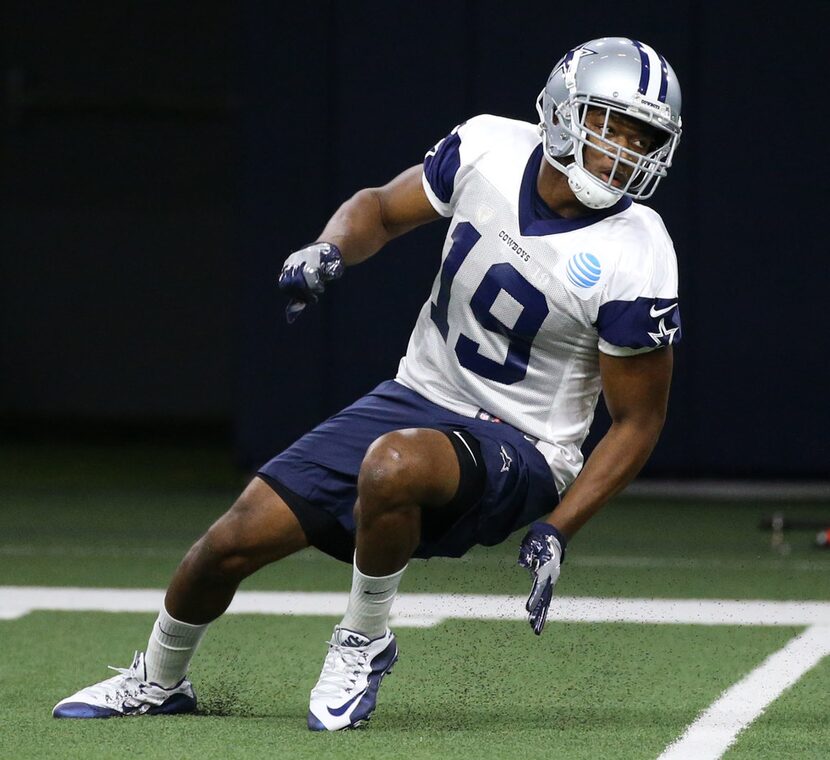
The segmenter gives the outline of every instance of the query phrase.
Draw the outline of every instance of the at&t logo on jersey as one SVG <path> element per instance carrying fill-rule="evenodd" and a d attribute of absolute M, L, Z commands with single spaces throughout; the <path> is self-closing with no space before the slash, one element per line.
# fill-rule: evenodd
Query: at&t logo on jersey
<path fill-rule="evenodd" d="M 571 257 L 566 266 L 566 274 L 569 281 L 575 286 L 579 288 L 591 288 L 599 282 L 602 271 L 601 263 L 597 257 L 590 253 L 580 252 Z"/>

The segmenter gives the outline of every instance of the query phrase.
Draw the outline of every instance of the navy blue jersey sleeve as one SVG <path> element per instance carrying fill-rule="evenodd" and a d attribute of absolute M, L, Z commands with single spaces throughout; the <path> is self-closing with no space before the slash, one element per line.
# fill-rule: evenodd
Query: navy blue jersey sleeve
<path fill-rule="evenodd" d="M 427 152 L 424 159 L 424 182 L 427 189 L 431 194 L 430 200 L 443 215 L 451 215 L 450 205 L 455 185 L 455 179 L 460 166 L 460 153 L 461 137 L 459 133 L 460 124 L 448 135 Z"/>
<path fill-rule="evenodd" d="M 672 345 L 680 342 L 682 335 L 679 303 L 677 298 L 649 298 L 639 297 L 632 300 L 617 300 L 606 302 L 600 306 L 597 321 L 597 328 L 603 348 L 616 347 L 637 351 Z"/>

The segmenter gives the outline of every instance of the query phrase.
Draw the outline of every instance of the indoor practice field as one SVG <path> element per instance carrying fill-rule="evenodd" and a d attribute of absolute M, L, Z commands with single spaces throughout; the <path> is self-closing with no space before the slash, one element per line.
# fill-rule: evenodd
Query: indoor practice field
<path fill-rule="evenodd" d="M 261 758 L 432 758 L 447 757 L 524 758 L 537 755 L 566 758 L 818 758 L 830 755 L 830 656 L 830 552 L 813 547 L 814 529 L 786 531 L 774 547 L 770 533 L 758 529 L 760 519 L 776 511 L 813 521 L 830 516 L 830 501 L 730 501 L 619 497 L 572 541 L 545 632 L 537 638 L 521 618 L 529 577 L 514 563 L 519 536 L 496 548 L 475 550 L 463 560 L 413 561 L 404 579 L 393 622 L 401 651 L 400 661 L 382 687 L 377 711 L 367 729 L 330 735 L 311 734 L 305 727 L 308 693 L 317 678 L 331 630 L 345 605 L 350 568 L 311 549 L 263 571 L 244 584 L 237 609 L 212 626 L 190 673 L 200 701 L 200 714 L 185 717 L 58 722 L 49 715 L 54 703 L 83 686 L 110 676 L 107 665 L 127 667 L 135 649 L 143 649 L 167 580 L 189 544 L 228 506 L 243 483 L 224 449 L 208 445 L 50 446 L 14 443 L 0 448 L 0 758 Z"/>

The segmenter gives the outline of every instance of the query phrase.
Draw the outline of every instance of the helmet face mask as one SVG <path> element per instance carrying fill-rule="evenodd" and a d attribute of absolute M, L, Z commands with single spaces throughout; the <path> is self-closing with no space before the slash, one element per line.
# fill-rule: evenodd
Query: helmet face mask
<path fill-rule="evenodd" d="M 681 94 L 674 72 L 662 56 L 648 46 L 626 38 L 604 38 L 586 43 L 572 50 L 558 62 L 537 102 L 546 160 L 569 177 L 569 183 L 580 201 L 591 208 L 604 208 L 614 204 L 624 195 L 637 199 L 650 198 L 669 168 L 681 134 Z M 622 146 L 608 136 L 609 124 L 617 123 L 620 118 L 641 127 L 655 138 L 643 153 Z M 596 151 L 611 160 L 612 166 L 604 177 L 590 172 L 586 166 L 585 149 Z"/>

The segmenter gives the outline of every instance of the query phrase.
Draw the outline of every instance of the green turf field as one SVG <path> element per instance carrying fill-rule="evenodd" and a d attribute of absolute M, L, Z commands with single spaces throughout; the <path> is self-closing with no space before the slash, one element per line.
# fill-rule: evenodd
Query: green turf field
<path fill-rule="evenodd" d="M 566 758 L 656 758 L 720 695 L 805 629 L 793 626 L 557 622 L 554 615 L 539 639 L 523 621 L 448 620 L 427 628 L 399 627 L 400 662 L 382 687 L 378 710 L 367 730 L 319 736 L 304 728 L 308 692 L 317 677 L 335 616 L 228 615 L 211 628 L 191 672 L 202 708 L 197 716 L 101 721 L 53 721 L 51 705 L 78 688 L 109 676 L 106 665 L 127 666 L 134 650 L 143 648 L 155 615 L 149 613 L 65 612 L 42 610 L 0 623 L 0 758 L 258 758 L 262 757 L 333 758 L 524 758 L 537 755 Z M 227 507 L 242 483 L 220 448 L 188 446 L 79 447 L 0 444 L 0 586 L 163 588 L 181 555 L 209 522 Z M 619 499 L 574 538 L 557 592 L 561 597 L 799 600 L 830 601 L 830 553 L 811 548 L 811 531 L 786 533 L 789 554 L 772 550 L 769 535 L 756 529 L 759 517 L 780 508 L 793 515 L 818 518 L 830 515 L 830 503 L 768 504 Z M 830 756 L 829 657 L 811 669 L 742 732 L 724 758 L 817 758 Z M 474 551 L 462 561 L 438 560 L 413 563 L 402 584 L 402 593 L 526 594 L 528 578 L 515 564 L 516 540 L 498 548 Z M 244 590 L 347 591 L 350 569 L 309 549 L 261 573 L 244 584 Z"/>

